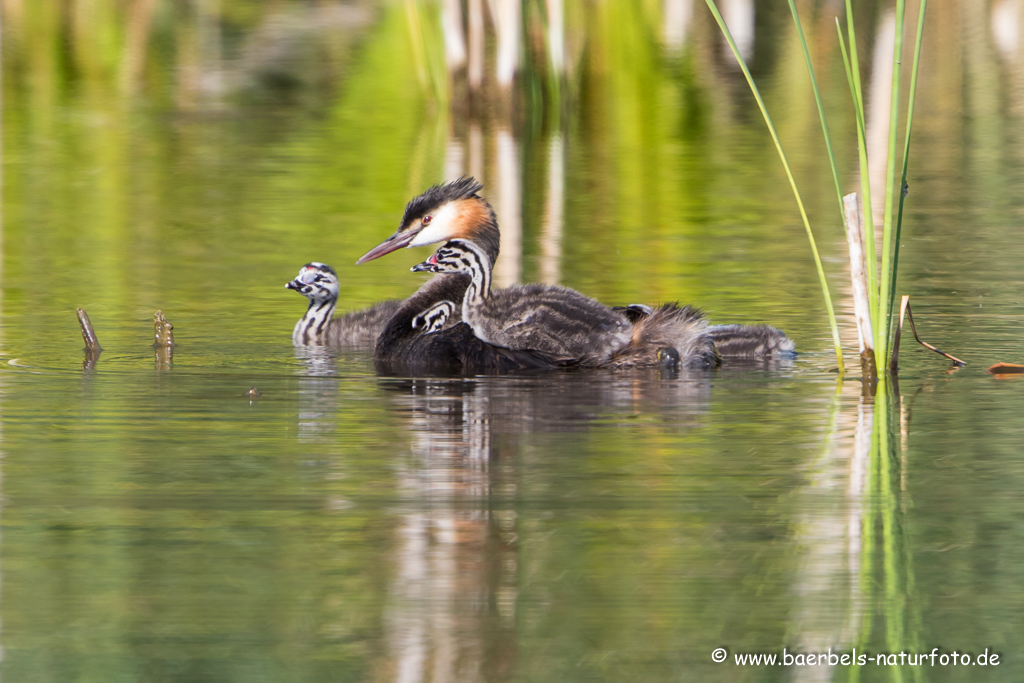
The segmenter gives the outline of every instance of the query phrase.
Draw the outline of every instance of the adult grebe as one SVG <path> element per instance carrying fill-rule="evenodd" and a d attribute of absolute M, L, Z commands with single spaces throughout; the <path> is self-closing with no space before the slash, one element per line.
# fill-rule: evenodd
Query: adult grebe
<path fill-rule="evenodd" d="M 436 274 L 402 303 L 384 326 L 376 341 L 374 355 L 378 369 L 386 373 L 406 374 L 420 370 L 437 371 L 499 372 L 530 369 L 550 369 L 565 366 L 565 361 L 534 351 L 517 351 L 491 345 L 476 337 L 469 326 L 461 323 L 461 303 L 470 280 L 465 274 Z M 490 206 L 476 194 L 483 186 L 471 178 L 464 178 L 452 183 L 432 187 L 407 204 L 400 229 L 389 239 L 360 258 L 356 263 L 364 263 L 406 246 L 419 246 L 442 238 L 432 238 L 429 231 L 421 237 L 432 241 L 422 242 L 414 239 L 434 221 L 434 214 L 440 216 L 439 224 L 457 223 L 468 234 L 480 234 L 479 244 L 492 259 L 497 257 L 500 243 L 496 217 Z M 430 334 L 423 334 L 423 324 L 431 316 L 439 314 L 445 302 L 451 302 L 445 328 Z"/>

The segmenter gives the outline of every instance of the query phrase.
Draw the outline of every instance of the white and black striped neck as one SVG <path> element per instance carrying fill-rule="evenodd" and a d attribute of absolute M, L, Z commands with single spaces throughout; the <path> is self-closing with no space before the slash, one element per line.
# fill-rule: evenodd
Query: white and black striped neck
<path fill-rule="evenodd" d="M 305 314 L 297 323 L 293 331 L 293 342 L 302 345 L 313 345 L 323 341 L 323 336 L 332 318 L 336 305 L 336 300 L 320 301 L 311 300 Z"/>
<path fill-rule="evenodd" d="M 412 270 L 424 270 L 440 273 L 461 273 L 468 274 L 471 280 L 463 300 L 463 316 L 469 308 L 483 304 L 490 297 L 493 265 L 486 251 L 470 240 L 456 239 L 448 242 L 426 261 L 416 267 Z"/>
<path fill-rule="evenodd" d="M 297 323 L 293 331 L 293 342 L 302 345 L 316 344 L 322 341 L 336 307 L 339 291 L 339 282 L 335 272 L 331 266 L 317 262 L 311 262 L 302 267 L 295 279 L 286 284 L 286 288 L 295 290 L 307 297 L 310 301 L 305 314 Z"/>

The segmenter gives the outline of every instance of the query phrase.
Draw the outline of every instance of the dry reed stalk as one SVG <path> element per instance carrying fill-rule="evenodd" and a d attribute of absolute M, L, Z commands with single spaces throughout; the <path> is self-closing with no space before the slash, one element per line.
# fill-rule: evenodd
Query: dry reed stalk
<path fill-rule="evenodd" d="M 898 368 L 898 355 L 900 339 L 903 325 L 904 315 L 905 314 L 910 323 L 912 333 L 916 341 L 923 346 L 943 356 L 952 361 L 958 367 L 966 366 L 966 362 L 952 355 L 942 351 L 934 346 L 921 340 L 917 333 L 909 301 L 909 295 L 903 295 L 901 299 L 900 315 L 893 342 L 892 359 L 890 363 L 890 369 L 894 374 Z"/>
<path fill-rule="evenodd" d="M 852 289 L 854 302 L 854 309 L 858 335 L 859 351 L 864 371 L 873 375 L 875 366 L 874 355 L 874 338 L 870 312 L 869 293 L 866 265 L 864 229 L 857 193 L 851 193 L 843 197 L 846 231 L 850 260 Z"/>
<path fill-rule="evenodd" d="M 99 343 L 94 329 L 87 313 L 84 309 L 78 308 L 76 311 L 82 334 L 85 345 L 85 351 L 93 354 L 97 354 L 103 350 Z"/>

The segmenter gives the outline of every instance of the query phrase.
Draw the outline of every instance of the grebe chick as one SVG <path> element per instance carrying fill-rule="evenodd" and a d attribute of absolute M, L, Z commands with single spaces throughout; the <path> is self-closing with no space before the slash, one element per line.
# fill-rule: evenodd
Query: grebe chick
<path fill-rule="evenodd" d="M 339 293 L 339 282 L 336 272 L 331 266 L 317 262 L 310 262 L 302 267 L 295 279 L 286 284 L 286 288 L 297 291 L 309 299 L 309 305 L 304 315 L 295 325 L 292 338 L 295 344 L 301 346 L 372 346 L 387 323 L 398 310 L 402 302 L 397 300 L 387 300 L 364 309 L 349 313 L 332 319 Z"/>
<path fill-rule="evenodd" d="M 716 350 L 723 360 L 764 360 L 796 357 L 795 344 L 786 334 L 777 328 L 764 324 L 745 325 L 741 324 L 719 324 L 707 326 L 707 333 L 714 342 Z M 627 306 L 617 306 L 612 309 L 623 313 L 632 323 L 637 324 L 654 314 L 654 309 L 643 304 L 632 304 Z"/>
<path fill-rule="evenodd" d="M 471 326 L 476 336 L 485 342 L 513 350 L 534 350 L 565 361 L 577 362 L 586 366 L 602 365 L 631 342 L 634 327 L 625 316 L 574 290 L 542 284 L 522 285 L 496 290 L 491 289 L 492 262 L 484 250 L 470 240 L 456 239 L 445 244 L 427 261 L 413 267 L 414 271 L 467 274 L 471 277 L 462 302 L 462 320 Z"/>
<path fill-rule="evenodd" d="M 478 338 L 495 345 L 515 350 L 533 350 L 582 367 L 630 367 L 664 365 L 666 357 L 691 368 L 715 367 L 719 361 L 713 343 L 706 333 L 706 323 L 698 311 L 669 304 L 652 311 L 635 325 L 623 315 L 571 289 L 543 284 L 520 285 L 493 291 L 490 286 L 492 265 L 484 252 L 471 241 L 458 239 L 446 243 L 428 260 L 413 267 L 414 271 L 469 274 L 471 279 L 462 303 L 462 318 Z"/>
<path fill-rule="evenodd" d="M 735 359 L 752 359 L 786 358 L 795 356 L 795 344 L 785 333 L 774 327 L 764 324 L 748 325 L 734 324 L 710 325 L 708 332 L 722 356 Z"/>

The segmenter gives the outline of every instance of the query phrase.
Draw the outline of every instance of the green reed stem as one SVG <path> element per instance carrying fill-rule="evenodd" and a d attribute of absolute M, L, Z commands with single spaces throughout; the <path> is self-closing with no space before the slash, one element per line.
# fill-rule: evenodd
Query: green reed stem
<path fill-rule="evenodd" d="M 779 137 L 756 85 L 739 50 L 714 1 L 706 0 L 707 5 L 713 14 L 745 77 L 759 107 L 771 135 L 784 168 L 799 209 L 809 242 L 817 270 L 826 306 L 832 334 L 840 374 L 845 371 L 837 322 L 822 263 L 803 203 L 793 175 Z"/>
<path fill-rule="evenodd" d="M 878 459 L 875 455 L 877 448 L 877 426 L 875 422 L 875 408 L 867 398 L 862 395 L 858 418 L 857 433 L 861 433 L 863 419 L 865 414 L 871 415 L 871 441 L 869 448 L 866 477 L 859 508 L 861 513 L 860 527 L 861 533 L 860 558 L 858 573 L 856 602 L 861 614 L 860 622 L 857 628 L 854 644 L 858 650 L 866 649 L 871 639 L 872 628 L 874 623 L 874 610 L 872 606 L 876 603 L 875 559 L 876 547 L 876 531 L 878 508 L 877 499 Z M 848 681 L 855 683 L 859 680 L 860 667 L 850 667 Z M 859 453 L 855 453 L 855 457 L 859 457 Z"/>
<path fill-rule="evenodd" d="M 896 652 L 906 649 L 905 636 L 905 594 L 902 589 L 900 560 L 904 554 L 898 550 L 898 488 L 899 474 L 896 462 L 892 456 L 894 441 L 889 427 L 890 409 L 890 391 L 883 373 L 879 380 L 875 396 L 874 449 L 872 455 L 877 461 L 879 476 L 877 483 L 879 493 L 876 504 L 882 523 L 883 563 L 883 579 L 885 602 L 884 619 L 886 626 L 886 641 L 890 652 Z M 901 667 L 892 667 L 892 680 L 897 683 L 903 680 Z"/>
<path fill-rule="evenodd" d="M 907 193 L 907 174 L 912 124 L 922 42 L 927 0 L 921 0 L 912 69 L 907 115 L 901 184 L 893 249 L 892 274 L 888 296 L 888 303 L 886 319 L 891 321 L 896 292 L 903 213 L 905 200 Z M 887 343 L 885 357 L 889 358 L 889 347 Z"/>
<path fill-rule="evenodd" d="M 837 20 L 837 30 L 856 113 L 858 142 L 859 162 L 863 211 L 867 283 L 869 303 L 869 315 L 874 323 L 877 314 L 879 297 L 872 203 L 866 140 L 866 131 L 865 114 L 856 38 L 852 10 L 851 0 L 846 0 L 849 53 Z"/>
<path fill-rule="evenodd" d="M 838 205 L 840 212 L 840 225 L 845 225 L 845 213 L 842 196 L 842 192 L 837 165 L 830 137 L 829 129 L 819 90 L 807 44 L 794 0 L 789 0 L 789 4 L 796 27 L 810 78 L 817 108 L 822 127 L 827 152 L 830 163 L 837 195 Z"/>
<path fill-rule="evenodd" d="M 896 175 L 897 143 L 902 48 L 905 16 L 905 0 L 896 0 L 896 24 L 894 41 L 893 64 L 885 193 L 880 294 L 889 295 L 891 275 L 890 266 L 892 250 L 892 239 L 894 196 Z M 879 368 L 885 368 L 891 306 L 891 299 L 878 309 L 875 324 L 876 342 L 875 346 L 876 364 Z"/>

